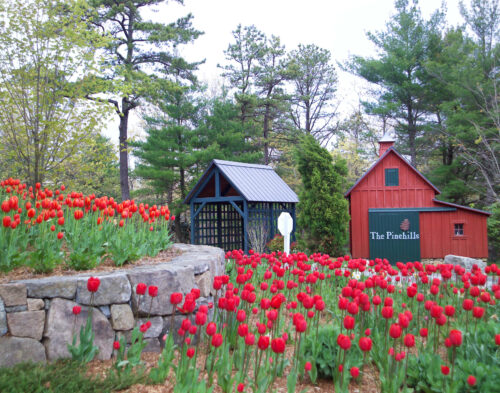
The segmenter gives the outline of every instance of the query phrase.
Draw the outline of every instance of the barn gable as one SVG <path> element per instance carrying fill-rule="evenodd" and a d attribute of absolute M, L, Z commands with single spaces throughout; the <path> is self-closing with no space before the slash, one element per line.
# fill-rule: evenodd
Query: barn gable
<path fill-rule="evenodd" d="M 390 147 L 385 152 L 350 189 L 344 194 L 347 198 L 355 190 L 361 190 L 363 189 L 370 190 L 384 189 L 390 186 L 392 190 L 413 188 L 411 189 L 432 189 L 436 195 L 441 192 L 423 175 L 392 147 Z M 386 176 L 394 174 L 386 171 L 386 169 L 397 169 L 397 185 L 386 185 Z"/>

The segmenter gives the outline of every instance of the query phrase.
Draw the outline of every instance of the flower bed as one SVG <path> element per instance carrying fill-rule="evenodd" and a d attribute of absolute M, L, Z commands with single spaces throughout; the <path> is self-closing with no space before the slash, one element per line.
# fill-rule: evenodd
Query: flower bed
<path fill-rule="evenodd" d="M 364 378 L 377 376 L 375 390 L 383 392 L 495 392 L 500 378 L 500 326 L 498 322 L 500 290 L 498 278 L 500 271 L 494 264 L 482 271 L 476 266 L 470 271 L 450 264 L 424 265 L 418 262 L 392 266 L 385 260 L 352 260 L 348 257 L 333 259 L 327 255 L 281 254 L 244 255 L 238 251 L 227 253 L 227 274 L 217 274 L 209 284 L 214 296 L 213 302 L 200 302 L 200 292 L 186 288 L 174 294 L 159 288 L 146 291 L 155 281 L 153 275 L 148 286 L 142 285 L 145 281 L 131 283 L 132 296 L 143 296 L 145 318 L 135 330 L 130 340 L 123 336 L 113 344 L 117 354 L 111 372 L 121 377 L 144 373 L 144 383 L 167 385 L 175 392 L 210 392 L 217 384 L 217 392 L 263 392 L 275 389 L 277 384 L 291 392 L 304 385 L 312 387 L 319 382 L 337 393 L 351 391 L 364 385 Z M 155 305 L 178 311 L 163 321 L 169 328 L 161 340 L 164 348 L 157 362 L 146 371 L 142 366 L 140 354 L 149 331 L 154 328 Z M 92 300 L 79 302 L 87 304 L 104 296 L 104 279 Z M 87 299 L 91 299 L 87 287 L 82 289 Z M 486 286 L 488 275 L 492 284 Z"/>
<path fill-rule="evenodd" d="M 34 187 L 28 187 L 17 179 L 8 179 L 0 182 L 0 271 L 9 271 L 19 266 L 28 266 L 36 272 L 49 272 L 61 264 L 72 270 L 87 270 L 95 268 L 106 258 L 111 259 L 115 265 L 121 266 L 127 262 L 136 260 L 144 256 L 154 256 L 171 245 L 168 223 L 176 217 L 170 215 L 169 207 L 143 204 L 137 205 L 134 200 L 119 203 L 105 196 L 101 198 L 76 192 L 66 192 L 64 185 L 55 190 L 43 188 L 38 184 Z"/>

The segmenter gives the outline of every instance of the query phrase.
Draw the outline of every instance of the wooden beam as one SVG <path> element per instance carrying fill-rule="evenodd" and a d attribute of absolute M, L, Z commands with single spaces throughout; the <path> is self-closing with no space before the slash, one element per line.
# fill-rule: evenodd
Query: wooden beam
<path fill-rule="evenodd" d="M 196 198 L 192 199 L 192 201 L 197 203 L 208 202 L 225 202 L 238 201 L 242 201 L 245 199 L 242 197 L 236 196 L 226 197 L 221 196 L 217 197 L 210 197 Z"/>
<path fill-rule="evenodd" d="M 191 239 L 191 244 L 195 244 L 195 224 L 194 207 L 194 203 L 192 200 L 190 203 L 190 207 L 191 225 L 191 231 L 190 235 Z"/>
<path fill-rule="evenodd" d="M 212 178 L 214 175 L 215 171 L 211 171 L 213 172 L 205 179 L 196 192 L 191 199 L 191 202 L 195 201 L 196 202 L 197 197 L 200 193 L 205 187 Z"/>
<path fill-rule="evenodd" d="M 215 197 L 219 197 L 221 196 L 220 191 L 220 172 L 218 168 L 216 168 L 215 171 Z"/>

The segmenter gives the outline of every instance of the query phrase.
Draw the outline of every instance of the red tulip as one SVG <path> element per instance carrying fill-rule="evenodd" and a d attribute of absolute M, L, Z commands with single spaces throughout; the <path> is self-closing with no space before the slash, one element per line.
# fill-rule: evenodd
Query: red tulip
<path fill-rule="evenodd" d="M 474 303 L 471 299 L 464 299 L 463 303 L 462 305 L 464 310 L 468 311 L 472 310 Z"/>
<path fill-rule="evenodd" d="M 4 216 L 2 222 L 3 220 L 3 226 L 6 228 L 10 227 L 12 220 L 10 216 Z"/>
<path fill-rule="evenodd" d="M 312 365 L 311 362 L 308 361 L 306 362 L 304 367 L 306 372 L 310 371 L 312 369 Z"/>
<path fill-rule="evenodd" d="M 476 378 L 474 376 L 470 375 L 469 375 L 467 379 L 467 383 L 471 386 L 474 386 L 476 383 Z"/>
<path fill-rule="evenodd" d="M 413 347 L 415 344 L 415 339 L 414 335 L 410 334 L 406 334 L 404 338 L 404 345 L 409 348 Z"/>
<path fill-rule="evenodd" d="M 479 319 L 483 317 L 485 309 L 481 307 L 473 307 L 473 317 Z"/>
<path fill-rule="evenodd" d="M 186 352 L 186 356 L 189 358 L 192 358 L 194 356 L 195 352 L 195 348 L 191 348 L 193 347 L 189 348 L 188 348 Z"/>
<path fill-rule="evenodd" d="M 345 335 L 341 334 L 339 334 L 337 338 L 337 344 L 344 350 L 348 350 L 351 346 L 351 341 L 349 337 Z"/>
<path fill-rule="evenodd" d="M 449 336 L 451 342 L 453 346 L 457 347 L 461 345 L 462 343 L 462 332 L 459 330 L 451 330 Z"/>
<path fill-rule="evenodd" d="M 448 375 L 450 371 L 449 367 L 445 365 L 441 365 L 441 371 L 443 375 Z"/>
<path fill-rule="evenodd" d="M 426 328 L 421 328 L 419 334 L 420 332 L 420 336 L 424 338 L 428 336 L 428 329 Z"/>
<path fill-rule="evenodd" d="M 354 329 L 355 323 L 355 319 L 349 315 L 346 315 L 343 322 L 344 327 L 348 330 Z"/>
<path fill-rule="evenodd" d="M 402 333 L 402 331 L 401 327 L 397 324 L 393 324 L 390 326 L 389 333 L 390 337 L 394 339 L 396 339 L 400 337 Z"/>
<path fill-rule="evenodd" d="M 172 293 L 170 297 L 170 301 L 172 305 L 176 305 L 181 303 L 182 301 L 183 296 L 182 293 Z"/>
<path fill-rule="evenodd" d="M 450 305 L 446 305 L 444 309 L 445 313 L 448 317 L 452 317 L 455 313 L 455 309 L 454 307 Z"/>
<path fill-rule="evenodd" d="M 136 294 L 139 295 L 145 295 L 145 294 L 147 287 L 145 283 L 139 283 L 136 288 Z"/>
<path fill-rule="evenodd" d="M 495 337 L 495 344 L 499 346 L 500 346 L 500 334 L 496 334 Z"/>
<path fill-rule="evenodd" d="M 221 346 L 223 342 L 223 336 L 219 333 L 217 333 L 213 335 L 212 340 L 211 342 L 212 346 L 216 348 Z"/>
<path fill-rule="evenodd" d="M 87 282 L 87 288 L 89 292 L 97 292 L 98 289 L 100 284 L 100 279 L 96 277 L 90 277 Z"/>
<path fill-rule="evenodd" d="M 114 341 L 113 346 L 113 347 L 115 350 L 119 350 L 120 348 L 120 342 L 118 341 Z"/>
<path fill-rule="evenodd" d="M 372 340 L 368 337 L 361 337 L 359 340 L 359 346 L 362 351 L 367 352 L 371 350 L 372 348 Z"/>
<path fill-rule="evenodd" d="M 269 336 L 260 336 L 257 344 L 259 349 L 261 350 L 265 350 L 268 348 L 270 340 Z"/>
<path fill-rule="evenodd" d="M 73 307 L 72 312 L 75 315 L 79 315 L 81 311 L 81 306 L 76 305 L 76 306 Z"/>
<path fill-rule="evenodd" d="M 243 322 L 246 318 L 246 313 L 245 311 L 241 309 L 242 310 L 238 310 L 236 318 L 238 322 Z"/>
<path fill-rule="evenodd" d="M 217 330 L 216 324 L 213 322 L 209 322 L 206 328 L 206 332 L 208 336 L 213 336 L 216 332 L 216 328 Z"/>
<path fill-rule="evenodd" d="M 274 339 L 271 342 L 271 348 L 273 352 L 277 354 L 284 353 L 285 349 L 285 342 L 283 338 L 279 337 Z"/>
<path fill-rule="evenodd" d="M 393 316 L 393 308 L 389 306 L 390 307 L 384 306 L 382 309 L 382 314 L 383 318 L 388 319 L 392 318 Z"/>
<path fill-rule="evenodd" d="M 148 293 L 150 297 L 154 297 L 158 296 L 158 288 L 159 287 L 151 285 L 153 286 L 149 286 L 148 291 Z"/>
<path fill-rule="evenodd" d="M 238 326 L 237 333 L 240 337 L 246 337 L 246 336 L 248 333 L 248 325 L 246 324 L 241 324 Z"/>
<path fill-rule="evenodd" d="M 359 375 L 359 368 L 355 367 L 353 367 L 350 369 L 350 373 L 353 378 L 357 378 Z"/>
<path fill-rule="evenodd" d="M 196 325 L 202 326 L 206 323 L 207 319 L 207 314 L 199 311 L 196 313 L 195 320 Z"/>
<path fill-rule="evenodd" d="M 248 333 L 245 337 L 245 344 L 249 346 L 251 346 L 255 344 L 255 338 L 254 334 L 250 333 Z"/>

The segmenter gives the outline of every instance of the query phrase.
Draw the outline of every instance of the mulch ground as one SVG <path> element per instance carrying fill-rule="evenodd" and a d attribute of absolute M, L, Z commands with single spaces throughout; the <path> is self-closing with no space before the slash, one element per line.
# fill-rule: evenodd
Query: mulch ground
<path fill-rule="evenodd" d="M 363 377 L 359 377 L 357 381 L 351 381 L 349 388 L 349 393 L 377 393 L 380 391 L 378 387 L 379 373 L 377 368 L 373 365 L 365 365 Z M 122 391 L 128 393 L 173 393 L 175 377 L 172 372 L 163 385 L 154 385 L 136 384 Z M 335 393 L 333 382 L 328 380 L 318 380 L 317 385 L 313 385 L 307 377 L 304 380 L 297 383 L 295 391 L 300 392 L 304 391 L 308 392 L 323 393 Z M 114 359 L 104 361 L 95 360 L 88 364 L 88 376 L 98 376 L 103 378 L 113 365 Z M 157 366 L 160 354 L 154 353 L 143 353 L 142 358 L 147 373 L 152 368 Z M 276 379 L 270 391 L 287 392 L 287 370 L 285 369 L 284 376 Z M 205 361 L 205 354 L 201 350 L 197 362 L 198 369 L 203 369 Z M 214 381 L 214 393 L 223 393 L 222 389 L 217 385 L 217 377 L 215 374 Z M 294 348 L 290 344 L 286 349 L 286 354 L 289 359 L 292 356 Z M 251 366 L 248 374 L 252 380 L 253 372 Z M 245 392 L 251 392 L 250 388 L 246 387 Z M 204 379 L 208 380 L 206 374 Z"/>
<path fill-rule="evenodd" d="M 130 262 L 122 266 L 115 266 L 114 262 L 109 258 L 105 258 L 95 269 L 78 271 L 70 268 L 63 263 L 59 265 L 57 265 L 53 271 L 49 273 L 35 273 L 32 268 L 24 266 L 16 268 L 7 273 L 0 272 L 0 284 L 16 280 L 29 279 L 34 279 L 53 276 L 65 276 L 83 274 L 93 274 L 107 272 L 111 272 L 116 270 L 138 266 L 151 265 L 168 262 L 182 253 L 180 251 L 171 249 L 161 251 L 156 257 L 144 257 L 136 261 Z"/>

